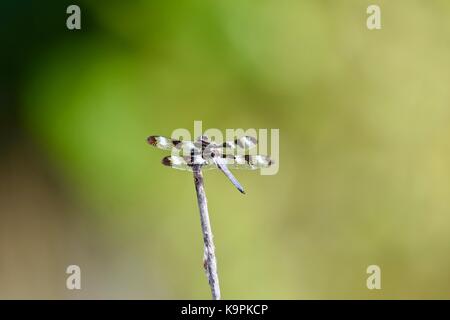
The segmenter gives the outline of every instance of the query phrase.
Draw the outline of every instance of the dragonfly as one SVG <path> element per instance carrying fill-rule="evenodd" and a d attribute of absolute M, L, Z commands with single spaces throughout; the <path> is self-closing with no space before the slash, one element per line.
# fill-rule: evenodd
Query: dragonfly
<path fill-rule="evenodd" d="M 209 140 L 208 136 L 200 136 L 195 141 L 179 140 L 170 138 L 163 136 L 151 136 L 147 138 L 149 144 L 157 148 L 165 150 L 179 150 L 184 155 L 175 155 L 167 156 L 162 159 L 162 164 L 169 167 L 180 170 L 193 171 L 197 168 L 204 170 L 219 169 L 241 193 L 245 194 L 244 189 L 229 169 L 240 169 L 253 170 L 270 167 L 274 163 L 269 156 L 263 155 L 235 154 L 236 153 L 244 153 L 257 145 L 257 139 L 250 136 L 245 136 L 238 138 L 233 141 L 226 141 L 222 143 L 217 143 Z"/>

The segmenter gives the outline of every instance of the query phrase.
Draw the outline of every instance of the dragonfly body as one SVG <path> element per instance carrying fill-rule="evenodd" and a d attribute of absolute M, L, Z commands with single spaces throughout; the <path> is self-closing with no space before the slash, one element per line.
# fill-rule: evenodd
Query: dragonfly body
<path fill-rule="evenodd" d="M 206 136 L 201 136 L 195 141 L 185 141 L 173 139 L 162 136 L 150 136 L 147 140 L 149 144 L 163 150 L 177 150 L 182 151 L 183 155 L 177 155 L 167 156 L 162 159 L 162 164 L 180 170 L 194 171 L 194 166 L 198 166 L 203 170 L 213 169 L 217 168 L 223 172 L 233 184 L 241 193 L 245 193 L 241 185 L 233 175 L 229 169 L 239 169 L 254 170 L 271 166 L 273 162 L 268 156 L 260 155 L 234 154 L 239 149 L 245 151 L 254 147 L 257 145 L 257 141 L 254 137 L 246 136 L 242 137 L 233 141 L 227 141 L 221 144 L 210 142 Z"/>

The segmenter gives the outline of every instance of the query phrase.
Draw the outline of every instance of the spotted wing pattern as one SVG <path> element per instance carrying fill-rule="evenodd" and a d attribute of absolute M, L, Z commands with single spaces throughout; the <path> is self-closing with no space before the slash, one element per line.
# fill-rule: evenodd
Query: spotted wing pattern
<path fill-rule="evenodd" d="M 211 160 L 205 160 L 199 155 L 193 157 L 189 156 L 167 156 L 162 159 L 162 163 L 163 165 L 171 167 L 175 169 L 182 170 L 193 171 L 193 166 L 196 164 L 201 165 L 202 170 L 206 170 L 215 169 L 216 167 L 215 163 Z"/>
<path fill-rule="evenodd" d="M 226 155 L 225 157 L 226 161 L 225 162 L 228 167 L 232 169 L 237 169 L 254 170 L 263 168 L 267 168 L 273 165 L 273 160 L 269 156 L 261 155 Z"/>
<path fill-rule="evenodd" d="M 219 159 L 221 163 L 232 169 L 236 169 L 253 170 L 270 167 L 273 163 L 270 157 L 261 155 L 242 155 L 233 156 L 227 155 Z M 192 171 L 193 165 L 197 164 L 202 166 L 202 170 L 208 170 L 217 168 L 216 162 L 216 158 L 205 159 L 199 155 L 194 156 L 168 156 L 162 159 L 162 163 L 166 166 L 181 170 L 185 170 Z"/>
<path fill-rule="evenodd" d="M 163 150 L 171 150 L 175 148 L 179 150 L 185 150 L 198 149 L 198 148 L 194 142 L 190 141 L 183 141 L 170 138 L 163 136 L 151 136 L 147 138 L 147 140 L 149 144 Z"/>
<path fill-rule="evenodd" d="M 195 142 L 172 139 L 164 136 L 150 136 L 147 140 L 149 144 L 163 150 L 171 150 L 175 149 L 183 151 L 182 155 L 177 155 L 167 156 L 162 159 L 162 164 L 180 170 L 193 171 L 194 165 L 199 165 L 202 170 L 206 170 L 218 168 L 222 171 L 240 192 L 245 193 L 244 189 L 230 171 L 228 168 L 253 170 L 270 167 L 273 163 L 270 157 L 262 155 L 234 155 L 235 151 L 244 150 L 243 154 L 248 150 L 256 146 L 257 142 L 256 138 L 249 136 L 244 136 L 233 141 L 229 141 L 219 144 L 209 141 L 207 137 L 203 136 L 199 137 Z"/>
<path fill-rule="evenodd" d="M 234 149 L 240 148 L 245 149 L 250 149 L 256 146 L 257 144 L 257 139 L 251 136 L 243 136 L 243 137 L 236 139 L 233 141 L 227 141 L 223 143 L 223 148 L 235 150 Z"/>

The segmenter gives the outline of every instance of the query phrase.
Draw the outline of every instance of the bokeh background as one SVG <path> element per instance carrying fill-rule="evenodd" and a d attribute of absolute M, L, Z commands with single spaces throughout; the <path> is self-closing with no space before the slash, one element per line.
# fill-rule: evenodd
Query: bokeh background
<path fill-rule="evenodd" d="M 151 134 L 170 135 L 175 128 L 193 129 L 193 120 L 202 120 L 205 128 L 280 128 L 280 170 L 276 176 L 261 176 L 254 172 L 235 173 L 249 194 L 241 196 L 220 172 L 205 172 L 223 299 L 309 299 L 450 298 L 450 2 L 446 0 L 241 1 L 75 1 L 81 8 L 82 30 L 70 31 L 66 27 L 68 1 L 1 1 L 0 100 L 1 108 L 0 213 L 0 298 L 117 299 L 207 299 L 211 297 L 202 266 L 203 247 L 192 175 L 163 167 L 159 160 L 168 153 L 149 147 L 144 139 Z M 382 6 L 382 30 L 370 31 L 366 28 L 366 7 L 372 3 Z M 66 290 L 66 266 L 77 263 L 82 270 L 82 291 Z M 366 268 L 373 263 L 382 269 L 382 290 L 366 289 Z"/>

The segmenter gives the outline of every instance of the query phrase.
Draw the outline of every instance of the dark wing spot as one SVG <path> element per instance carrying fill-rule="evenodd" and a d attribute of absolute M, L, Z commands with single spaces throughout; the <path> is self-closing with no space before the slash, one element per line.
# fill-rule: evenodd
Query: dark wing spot
<path fill-rule="evenodd" d="M 161 162 L 162 162 L 163 165 L 168 166 L 172 166 L 172 164 L 170 156 L 167 156 L 163 158 Z"/>
<path fill-rule="evenodd" d="M 176 147 L 182 142 L 179 140 L 172 140 L 173 145 Z"/>
<path fill-rule="evenodd" d="M 157 143 L 156 136 L 150 136 L 147 138 L 147 142 L 151 145 L 156 146 Z"/>
<path fill-rule="evenodd" d="M 249 163 L 250 161 L 250 155 L 245 155 L 244 157 L 246 162 Z"/>
<path fill-rule="evenodd" d="M 210 143 L 207 141 L 202 140 L 201 144 L 202 142 L 202 147 L 203 149 L 207 147 Z"/>

